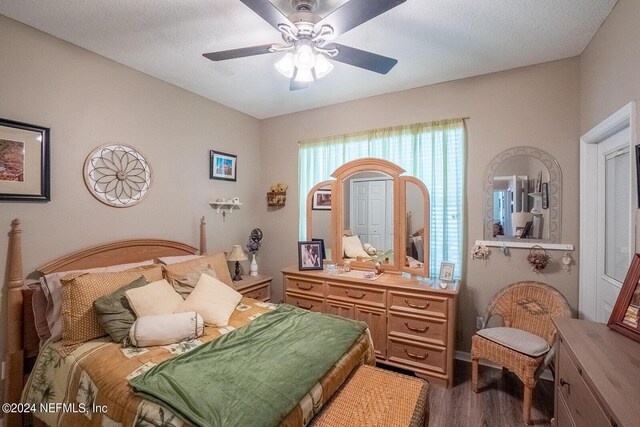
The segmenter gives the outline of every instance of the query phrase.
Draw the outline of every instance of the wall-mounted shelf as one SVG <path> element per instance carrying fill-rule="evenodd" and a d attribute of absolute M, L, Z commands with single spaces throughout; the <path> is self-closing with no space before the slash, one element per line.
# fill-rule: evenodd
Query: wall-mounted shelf
<path fill-rule="evenodd" d="M 538 246 L 546 250 L 574 251 L 574 245 L 570 244 L 566 244 L 550 243 L 534 241 L 530 242 L 520 241 L 487 240 L 486 240 L 476 240 L 474 245 L 483 245 L 489 247 L 500 247 L 517 248 L 530 249 L 535 246 Z"/>
<path fill-rule="evenodd" d="M 243 205 L 239 201 L 238 203 L 224 202 L 209 202 L 209 203 L 212 207 L 216 207 L 216 213 L 219 214 L 221 213 L 221 209 L 228 207 L 228 213 L 230 214 L 233 210 L 235 207 L 239 207 Z"/>

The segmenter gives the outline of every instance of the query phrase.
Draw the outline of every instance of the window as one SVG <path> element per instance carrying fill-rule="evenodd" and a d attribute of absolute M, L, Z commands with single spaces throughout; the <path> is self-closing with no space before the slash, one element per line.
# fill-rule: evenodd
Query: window
<path fill-rule="evenodd" d="M 338 167 L 352 160 L 367 157 L 381 158 L 397 164 L 409 174 L 423 181 L 429 191 L 431 200 L 430 239 L 430 274 L 437 277 L 441 261 L 453 262 L 459 266 L 455 271 L 458 276 L 462 270 L 463 233 L 466 163 L 466 134 L 464 122 L 461 118 L 443 121 L 395 127 L 302 142 L 299 151 L 299 195 L 300 211 L 299 232 L 301 240 L 306 238 L 306 197 L 311 188 L 319 182 L 330 179 L 331 173 Z"/>

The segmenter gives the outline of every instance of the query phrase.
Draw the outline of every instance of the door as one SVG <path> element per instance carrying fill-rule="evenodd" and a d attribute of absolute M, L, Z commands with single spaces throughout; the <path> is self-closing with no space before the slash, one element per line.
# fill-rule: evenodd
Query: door
<path fill-rule="evenodd" d="M 350 222 L 351 233 L 358 236 L 363 244 L 368 243 L 379 250 L 385 250 L 392 247 L 393 237 L 393 221 L 389 222 L 388 215 L 389 196 L 392 192 L 387 191 L 387 180 L 369 180 L 355 181 L 351 181 Z M 386 243 L 391 239 L 391 246 Z M 393 204 L 391 201 L 391 209 L 393 209 Z"/>
<path fill-rule="evenodd" d="M 632 154 L 630 150 L 629 128 L 625 128 L 610 136 L 598 144 L 598 164 L 597 173 L 598 177 L 597 198 L 598 203 L 597 244 L 596 321 L 604 324 L 608 321 L 630 264 L 634 242 L 632 238 Z"/>
<path fill-rule="evenodd" d="M 386 249 L 386 181 L 369 181 L 368 213 L 368 242 L 376 248 Z"/>

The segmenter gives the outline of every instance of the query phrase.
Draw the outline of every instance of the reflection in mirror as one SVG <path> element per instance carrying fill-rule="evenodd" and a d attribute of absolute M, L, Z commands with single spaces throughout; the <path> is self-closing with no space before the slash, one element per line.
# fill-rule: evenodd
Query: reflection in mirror
<path fill-rule="evenodd" d="M 485 239 L 513 240 L 520 239 L 542 240 L 552 242 L 560 242 L 561 172 L 557 161 L 546 152 L 532 147 L 517 147 L 502 152 L 490 163 L 485 180 L 486 203 L 485 224 Z"/>
<path fill-rule="evenodd" d="M 425 203 L 422 191 L 414 182 L 406 182 L 406 235 L 404 240 L 405 244 L 408 266 L 410 269 L 419 268 L 422 270 L 425 258 L 425 239 L 424 235 L 425 231 Z"/>
<path fill-rule="evenodd" d="M 331 250 L 332 244 L 331 221 L 331 206 L 330 201 L 328 205 L 318 202 L 318 198 L 323 200 L 327 199 L 327 193 L 330 194 L 331 188 L 330 184 L 320 188 L 319 191 L 314 194 L 314 201 L 312 205 L 310 227 L 311 225 L 311 234 L 307 239 L 322 239 L 325 247 L 325 259 L 332 259 L 332 254 Z"/>
<path fill-rule="evenodd" d="M 394 207 L 393 180 L 391 176 L 377 171 L 363 171 L 352 175 L 343 181 L 342 185 L 344 206 L 342 222 L 344 258 L 371 258 L 371 260 L 387 264 L 394 263 Z"/>

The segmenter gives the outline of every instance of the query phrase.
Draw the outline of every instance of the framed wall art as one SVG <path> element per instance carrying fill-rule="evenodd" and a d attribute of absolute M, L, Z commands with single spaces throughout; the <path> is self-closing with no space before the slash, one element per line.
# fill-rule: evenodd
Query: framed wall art
<path fill-rule="evenodd" d="M 46 202 L 50 200 L 50 132 L 49 128 L 4 119 L 0 119 L 0 201 L 25 201 Z"/>
<path fill-rule="evenodd" d="M 210 152 L 210 179 L 214 179 L 230 181 L 236 181 L 237 165 L 237 156 L 230 154 L 212 150 Z"/>
<path fill-rule="evenodd" d="M 318 190 L 314 193 L 312 206 L 312 210 L 331 210 L 331 190 Z"/>
<path fill-rule="evenodd" d="M 640 324 L 639 320 L 640 312 L 640 254 L 636 253 L 633 258 L 622 287 L 617 299 L 608 323 L 610 328 L 623 335 L 636 341 L 640 342 Z"/>

